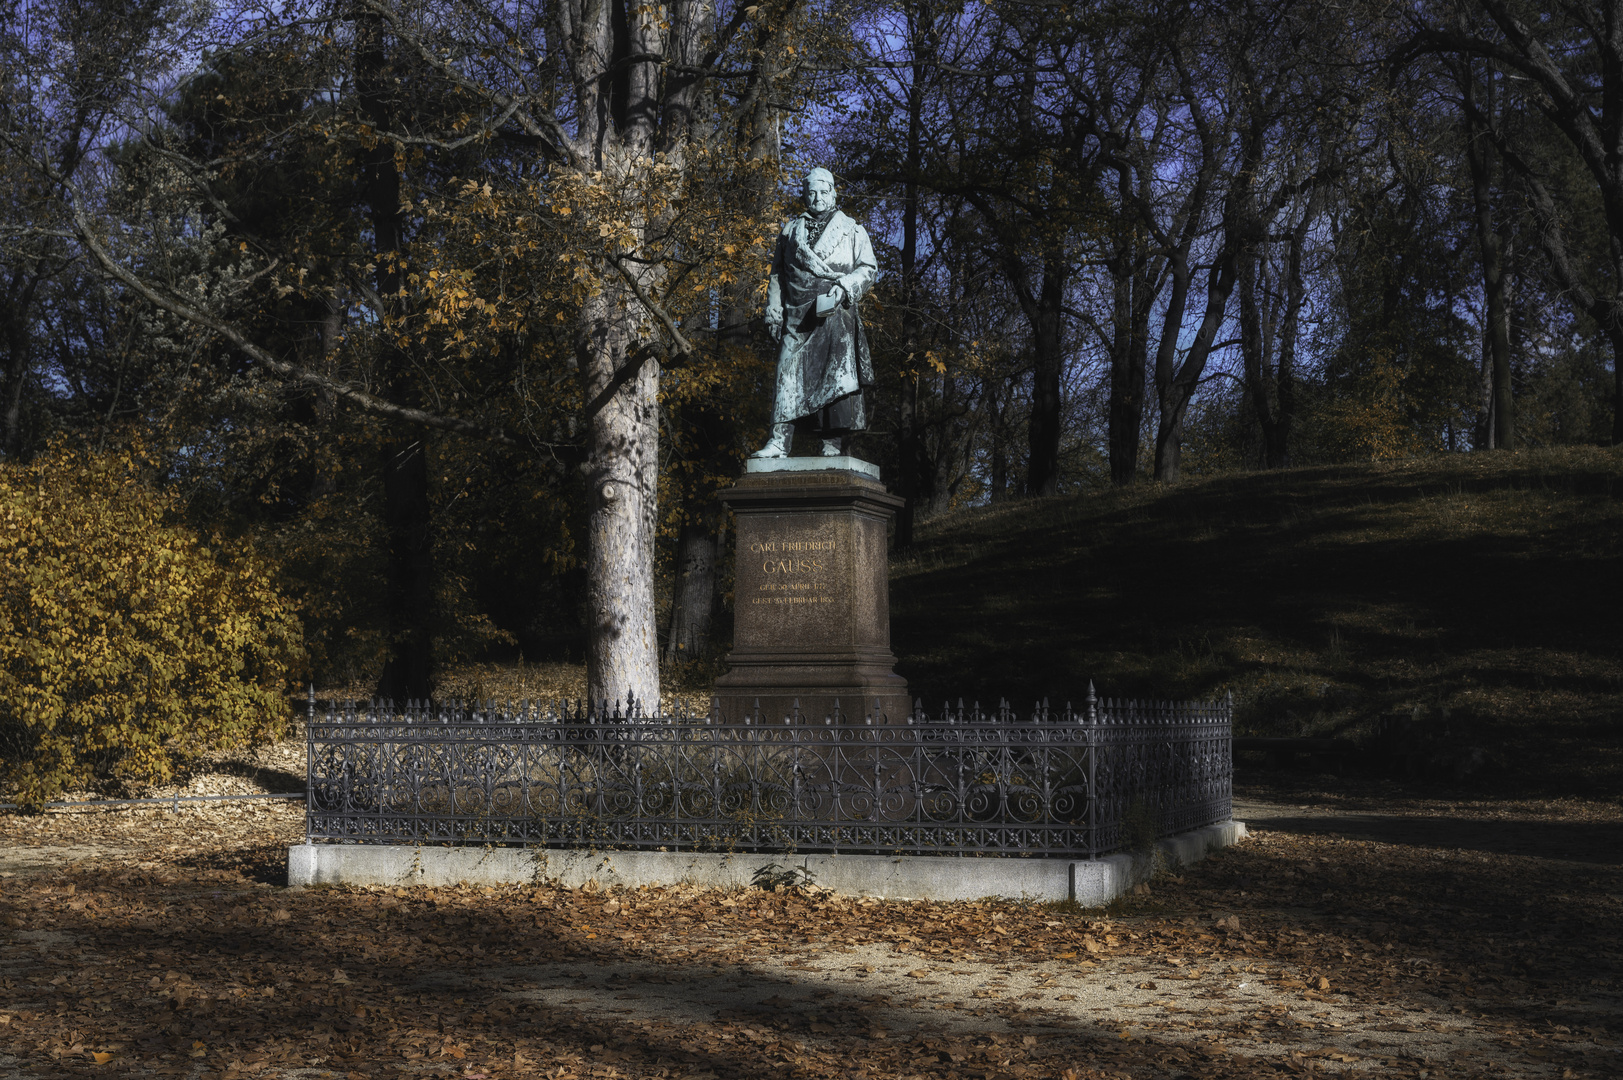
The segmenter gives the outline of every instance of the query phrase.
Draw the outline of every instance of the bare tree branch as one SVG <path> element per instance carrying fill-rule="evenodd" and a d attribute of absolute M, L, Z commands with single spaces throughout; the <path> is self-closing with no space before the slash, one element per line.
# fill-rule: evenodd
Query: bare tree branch
<path fill-rule="evenodd" d="M 356 388 L 277 358 L 253 342 L 240 329 L 177 298 L 153 288 L 118 262 L 99 240 L 76 200 L 71 211 L 77 236 L 105 272 L 156 306 L 193 324 L 211 330 L 225 338 L 256 363 L 282 377 L 327 391 L 375 415 L 506 445 L 518 445 L 516 440 L 499 430 L 465 420 L 398 405 Z"/>

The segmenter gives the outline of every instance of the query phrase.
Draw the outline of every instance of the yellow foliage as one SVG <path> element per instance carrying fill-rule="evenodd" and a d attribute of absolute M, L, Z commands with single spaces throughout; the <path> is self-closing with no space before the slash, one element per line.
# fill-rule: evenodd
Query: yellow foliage
<path fill-rule="evenodd" d="M 168 778 L 179 755 L 245 743 L 280 733 L 287 720 L 286 684 L 302 658 L 301 623 L 272 580 L 271 568 L 245 545 L 202 536 L 178 522 L 173 500 L 142 481 L 140 461 L 128 454 L 98 456 L 59 449 L 26 465 L 0 464 L 0 761 L 8 788 L 25 804 L 36 805 L 96 774 L 144 783 Z"/>
<path fill-rule="evenodd" d="M 1326 408 L 1324 419 L 1327 442 L 1348 459 L 1378 461 L 1407 457 L 1425 448 L 1409 420 L 1410 395 L 1406 386 L 1408 372 L 1393 361 L 1389 353 L 1383 350 L 1372 355 L 1368 371 L 1350 381 Z"/>

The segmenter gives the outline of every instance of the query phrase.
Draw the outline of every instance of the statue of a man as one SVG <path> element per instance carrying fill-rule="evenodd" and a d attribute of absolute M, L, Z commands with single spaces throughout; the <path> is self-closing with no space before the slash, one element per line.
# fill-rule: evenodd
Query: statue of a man
<path fill-rule="evenodd" d="M 877 262 L 866 230 L 836 209 L 833 175 L 819 167 L 804 177 L 805 212 L 782 226 L 772 266 L 765 322 L 779 344 L 772 438 L 754 458 L 788 457 L 795 427 L 802 426 L 823 440 L 822 452 L 826 457 L 843 454 L 850 434 L 867 428 L 865 392 L 873 383 L 872 363 L 857 307 L 877 278 Z"/>

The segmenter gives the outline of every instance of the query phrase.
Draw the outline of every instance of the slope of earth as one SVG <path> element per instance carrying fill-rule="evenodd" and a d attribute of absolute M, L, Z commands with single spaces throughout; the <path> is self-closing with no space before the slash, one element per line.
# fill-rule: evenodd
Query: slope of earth
<path fill-rule="evenodd" d="M 900 672 L 931 709 L 943 699 L 1080 702 L 1091 678 L 1102 696 L 1213 699 L 1234 692 L 1239 734 L 1367 736 L 1384 718 L 1424 733 L 1437 754 L 1414 762 L 1530 795 L 1582 794 L 1615 800 L 1623 791 L 1623 532 L 1623 450 L 1577 449 L 1490 455 L 1449 455 L 1392 464 L 1235 474 L 1055 500 L 1018 501 L 950 514 L 923 527 L 918 545 L 892 561 L 892 634 Z"/>
<path fill-rule="evenodd" d="M 277 882 L 303 822 L 294 806 L 79 810 L 0 820 L 0 1077 L 172 1076 L 195 1080 L 326 1077 L 711 1078 L 776 1076 L 822 1080 L 1248 1077 L 1301 1075 L 1596 1078 L 1623 1074 L 1623 957 L 1614 928 L 1623 922 L 1623 861 L 1613 849 L 1586 848 L 1587 862 L 1460 842 L 1456 825 L 1512 820 L 1554 832 L 1576 823 L 1620 833 L 1623 813 L 1605 802 L 1447 804 L 1419 798 L 1378 800 L 1380 835 L 1361 834 L 1364 794 L 1303 784 L 1288 804 L 1247 788 L 1239 803 L 1258 825 L 1252 839 L 1157 880 L 1145 894 L 1101 912 L 1008 903 L 934 904 L 851 900 L 819 892 L 505 889 L 287 889 Z"/>

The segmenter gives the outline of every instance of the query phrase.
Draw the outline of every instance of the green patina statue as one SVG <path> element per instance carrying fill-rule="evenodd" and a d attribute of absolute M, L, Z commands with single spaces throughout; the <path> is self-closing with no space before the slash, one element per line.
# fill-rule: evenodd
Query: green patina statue
<path fill-rule="evenodd" d="M 872 361 L 859 314 L 859 303 L 877 280 L 877 262 L 866 229 L 836 209 L 833 175 L 818 167 L 804 177 L 805 212 L 783 225 L 774 255 L 765 320 L 779 346 L 772 437 L 754 458 L 788 457 L 795 426 L 801 426 L 823 440 L 823 456 L 843 455 L 848 436 L 867 427 L 866 391 L 873 385 Z"/>

